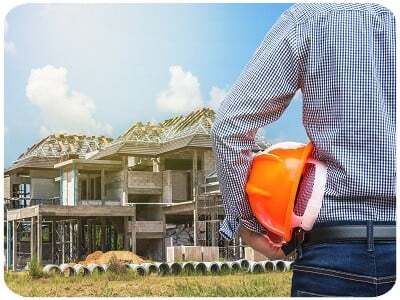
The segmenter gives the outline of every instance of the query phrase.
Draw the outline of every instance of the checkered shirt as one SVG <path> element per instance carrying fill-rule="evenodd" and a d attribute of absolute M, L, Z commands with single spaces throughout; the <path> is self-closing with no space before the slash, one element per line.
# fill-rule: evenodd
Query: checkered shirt
<path fill-rule="evenodd" d="M 289 104 L 296 92 L 300 90 L 303 96 L 303 124 L 309 139 L 314 145 L 313 158 L 326 163 L 328 167 L 328 175 L 323 204 L 317 222 L 374 220 L 379 221 L 395 221 L 395 186 L 396 178 L 395 155 L 395 76 L 395 21 L 393 13 L 380 5 L 372 4 L 296 4 L 287 10 L 267 34 L 250 61 L 223 101 L 217 113 L 211 134 L 216 160 L 216 165 L 225 211 L 225 218 L 220 228 L 221 235 L 228 240 L 236 236 L 240 224 L 257 233 L 265 231 L 252 214 L 245 191 L 245 186 L 252 157 L 251 149 L 255 147 L 255 135 L 257 130 L 278 119 Z M 311 168 L 307 166 L 297 197 L 296 210 L 301 212 L 310 194 L 314 173 Z"/>

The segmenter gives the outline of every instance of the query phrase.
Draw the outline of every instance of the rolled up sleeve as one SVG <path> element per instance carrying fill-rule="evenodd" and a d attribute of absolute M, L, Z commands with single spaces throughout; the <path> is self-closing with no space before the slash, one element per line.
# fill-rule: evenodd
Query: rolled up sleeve
<path fill-rule="evenodd" d="M 230 240 L 236 236 L 240 225 L 259 233 L 265 232 L 265 229 L 261 226 L 252 213 L 245 190 L 248 172 L 251 165 L 252 149 L 256 147 L 255 138 L 257 130 L 278 119 L 288 105 L 299 86 L 298 63 L 296 52 L 296 24 L 290 13 L 284 13 L 267 34 L 250 61 L 223 101 L 217 112 L 215 120 L 211 130 L 211 137 L 216 160 L 216 166 L 225 213 L 225 218 L 220 227 L 220 234 L 225 239 Z"/>

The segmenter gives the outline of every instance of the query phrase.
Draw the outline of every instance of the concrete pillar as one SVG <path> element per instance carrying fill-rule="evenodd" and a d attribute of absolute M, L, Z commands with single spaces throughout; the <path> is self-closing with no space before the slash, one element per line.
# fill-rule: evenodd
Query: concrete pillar
<path fill-rule="evenodd" d="M 56 263 L 55 260 L 56 242 L 56 236 L 55 232 L 56 228 L 56 223 L 54 219 L 51 222 L 51 263 L 55 264 Z"/>
<path fill-rule="evenodd" d="M 101 195 L 102 205 L 105 205 L 105 197 L 106 199 L 105 190 L 105 170 L 103 169 L 101 169 Z"/>
<path fill-rule="evenodd" d="M 74 225 L 72 221 L 70 221 L 68 222 L 69 232 L 69 250 L 70 256 L 69 260 L 70 259 L 72 258 L 73 248 L 74 244 L 73 246 L 74 238 Z"/>
<path fill-rule="evenodd" d="M 101 249 L 104 253 L 106 250 L 106 231 L 105 233 L 106 227 L 105 219 L 103 216 L 101 219 L 101 230 L 100 237 Z"/>
<path fill-rule="evenodd" d="M 77 221 L 77 258 L 80 259 L 81 259 L 82 253 L 82 220 L 79 218 Z"/>
<path fill-rule="evenodd" d="M 7 237 L 6 235 L 7 240 L 6 247 L 6 270 L 9 271 L 10 267 L 10 248 L 11 244 L 10 237 L 10 225 L 8 219 L 6 222 L 6 229 Z"/>
<path fill-rule="evenodd" d="M 123 232 L 123 236 L 124 250 L 129 250 L 129 226 L 128 217 L 122 217 L 124 218 L 124 222 L 123 227 L 124 228 Z"/>
<path fill-rule="evenodd" d="M 89 196 L 90 184 L 90 179 L 89 174 L 85 174 L 86 182 L 86 200 L 89 200 Z"/>
<path fill-rule="evenodd" d="M 37 216 L 37 258 L 38 264 L 41 264 L 42 262 L 42 216 Z"/>
<path fill-rule="evenodd" d="M 35 221 L 36 217 L 32 217 L 31 220 L 31 225 L 30 244 L 31 258 L 32 260 L 35 256 L 37 259 L 37 228 L 36 223 Z"/>
<path fill-rule="evenodd" d="M 210 213 L 212 222 L 209 223 L 210 226 L 211 224 L 211 246 L 218 246 L 216 245 L 217 241 L 217 223 L 216 223 L 218 219 L 217 216 L 218 208 L 216 207 L 212 209 L 211 209 Z M 217 202 L 213 196 L 212 202 L 213 204 Z M 206 225 L 207 227 L 207 222 Z M 206 229 L 207 231 L 207 228 Z"/>
<path fill-rule="evenodd" d="M 114 250 L 118 250 L 118 231 L 115 225 L 113 225 L 113 238 Z"/>
<path fill-rule="evenodd" d="M 122 198 L 121 196 L 122 201 L 122 205 L 127 205 L 128 201 L 128 158 L 127 156 L 123 156 L 122 160 L 123 166 L 121 182 L 122 186 Z"/>
<path fill-rule="evenodd" d="M 17 222 L 18 221 L 14 220 L 12 222 L 12 270 L 15 271 L 16 271 L 17 257 Z"/>
<path fill-rule="evenodd" d="M 198 231 L 197 227 L 198 215 L 197 186 L 197 159 L 198 155 L 197 150 L 193 150 L 192 169 L 192 181 L 193 199 L 194 203 L 193 220 L 194 236 L 193 234 L 194 240 L 194 246 L 198 245 L 197 244 L 197 239 Z"/>
<path fill-rule="evenodd" d="M 132 252 L 136 253 L 136 222 L 136 216 L 132 216 L 132 220 L 131 225 L 132 223 L 131 230 L 131 236 L 132 244 L 131 248 Z"/>
<path fill-rule="evenodd" d="M 162 260 L 165 261 L 166 259 L 166 244 L 165 240 L 166 234 L 166 218 L 164 213 L 162 211 L 161 214 L 162 212 L 161 219 L 163 223 L 163 230 L 162 247 Z M 172 240 L 171 242 L 171 247 L 172 245 Z"/>
<path fill-rule="evenodd" d="M 157 158 L 153 158 L 152 160 L 153 164 L 153 172 L 160 172 L 160 159 L 158 156 Z"/>
<path fill-rule="evenodd" d="M 65 263 L 65 222 L 63 221 L 60 222 L 61 228 L 60 232 L 61 238 L 61 262 L 62 264 Z"/>
<path fill-rule="evenodd" d="M 78 193 L 78 183 L 79 179 L 78 172 L 77 168 L 75 164 L 73 164 L 72 174 L 73 192 L 73 199 L 72 204 L 76 206 L 78 203 L 79 196 Z"/>

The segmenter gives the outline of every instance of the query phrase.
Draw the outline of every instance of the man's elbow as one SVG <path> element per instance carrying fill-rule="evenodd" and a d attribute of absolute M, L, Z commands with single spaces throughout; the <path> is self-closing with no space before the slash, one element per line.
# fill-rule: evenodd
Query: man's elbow
<path fill-rule="evenodd" d="M 216 117 L 212 125 L 210 132 L 210 136 L 213 144 L 215 145 L 216 142 L 219 137 L 220 137 L 221 133 L 221 121 Z"/>

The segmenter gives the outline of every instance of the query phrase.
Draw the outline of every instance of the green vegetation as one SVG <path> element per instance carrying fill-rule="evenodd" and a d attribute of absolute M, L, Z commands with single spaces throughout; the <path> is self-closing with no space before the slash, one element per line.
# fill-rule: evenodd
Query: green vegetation
<path fill-rule="evenodd" d="M 28 269 L 27 273 L 29 277 L 34 278 L 39 278 L 43 276 L 43 270 L 42 272 L 43 267 L 42 265 L 38 263 L 38 261 L 36 257 L 34 257 L 29 261 L 28 262 Z"/>
<path fill-rule="evenodd" d="M 8 287 L 17 294 L 24 296 L 126 296 L 220 296 L 242 297 L 261 296 L 289 296 L 292 272 L 277 272 L 257 274 L 253 274 L 240 272 L 236 274 L 227 275 L 189 276 L 153 276 L 139 277 L 128 271 L 123 273 L 109 272 L 85 277 L 79 276 L 74 277 L 50 276 L 45 276 L 41 278 L 34 278 L 26 272 L 7 272 L 4 277 Z"/>

